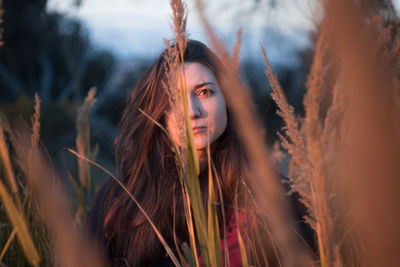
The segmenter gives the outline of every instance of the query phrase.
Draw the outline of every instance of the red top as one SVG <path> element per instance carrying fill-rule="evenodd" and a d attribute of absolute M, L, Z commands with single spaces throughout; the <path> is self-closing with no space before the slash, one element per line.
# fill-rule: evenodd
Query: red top
<path fill-rule="evenodd" d="M 229 220 L 226 226 L 226 243 L 228 251 L 229 261 L 231 267 L 239 267 L 243 266 L 242 261 L 241 253 L 239 243 L 238 231 L 240 230 L 241 237 L 246 247 L 247 241 L 248 227 L 246 223 L 245 213 L 242 211 L 238 211 L 237 219 L 235 213 L 233 212 L 227 214 L 227 219 Z M 223 266 L 225 266 L 225 252 L 224 231 L 221 225 L 220 227 L 220 233 L 222 253 Z M 203 267 L 203 261 L 201 255 L 199 258 L 199 265 Z M 236 222 L 239 221 L 239 224 Z M 253 223 L 250 224 L 253 226 Z"/>
<path fill-rule="evenodd" d="M 238 218 L 233 214 L 229 217 L 231 218 L 226 228 L 226 238 L 229 258 L 229 262 L 231 267 L 237 267 L 242 266 L 242 260 L 239 243 L 238 232 L 240 230 L 241 237 L 245 245 L 247 242 L 247 237 L 245 221 L 245 216 L 243 212 L 239 211 L 238 214 Z M 223 266 L 225 266 L 225 246 L 223 233 L 223 229 L 221 229 L 221 242 L 223 262 Z M 237 218 L 239 223 L 239 228 L 238 228 Z"/>

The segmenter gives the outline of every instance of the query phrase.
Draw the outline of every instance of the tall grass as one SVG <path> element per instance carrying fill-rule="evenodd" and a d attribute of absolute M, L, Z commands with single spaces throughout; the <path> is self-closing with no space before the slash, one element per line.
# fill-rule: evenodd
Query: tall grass
<path fill-rule="evenodd" d="M 267 68 L 266 72 L 273 90 L 272 96 L 279 107 L 279 113 L 285 121 L 284 135 L 280 135 L 283 145 L 291 155 L 290 174 L 293 190 L 298 192 L 309 209 L 309 213 L 306 219 L 316 232 L 318 247 L 320 266 L 364 266 L 368 265 L 393 266 L 399 261 L 394 252 L 398 247 L 398 230 L 394 226 L 398 221 L 398 214 L 395 210 L 398 202 L 398 180 L 400 172 L 398 167 L 399 151 L 398 119 L 399 107 L 398 66 L 398 24 L 384 20 L 378 16 L 377 11 L 351 1 L 325 1 L 325 18 L 321 25 L 313 64 L 307 82 L 307 91 L 304 101 L 306 114 L 303 120 L 298 120 L 294 114 L 293 109 L 287 102 L 264 53 Z"/>
<path fill-rule="evenodd" d="M 8 237 L 7 242 L 3 242 L 1 255 L 3 263 L 12 266 L 19 266 L 29 264 L 35 266 L 51 266 L 55 265 L 64 266 L 102 266 L 104 261 L 93 245 L 89 245 L 84 235 L 78 228 L 74 226 L 71 209 L 61 187 L 60 181 L 45 154 L 39 140 L 40 122 L 40 98 L 35 94 L 35 112 L 31 119 L 32 125 L 31 133 L 24 127 L 17 127 L 11 128 L 5 120 L 1 120 L 0 144 L 3 169 L 9 180 L 14 179 L 8 189 L 0 180 L 0 193 L 2 201 L 2 223 L 4 228 L 1 238 Z M 12 241 L 15 235 L 18 240 L 18 244 Z M 3 214 L 3 208 L 7 215 L 8 221 Z M 7 136 L 4 135 L 4 128 L 7 129 Z"/>
<path fill-rule="evenodd" d="M 79 154 L 91 160 L 95 160 L 98 150 L 98 145 L 93 150 L 91 146 L 89 116 L 92 108 L 96 101 L 95 95 L 97 89 L 93 87 L 89 90 L 88 94 L 83 103 L 78 109 L 77 118 L 77 128 L 76 147 Z M 74 187 L 78 200 L 78 207 L 75 216 L 75 221 L 81 224 L 87 213 L 88 208 L 94 192 L 94 185 L 92 181 L 92 174 L 91 167 L 87 161 L 78 158 L 78 172 L 79 179 L 75 179 L 69 172 L 68 175 Z"/>
<path fill-rule="evenodd" d="M 201 19 L 214 49 L 218 54 L 223 64 L 222 68 L 224 71 L 221 81 L 221 87 L 226 98 L 227 104 L 234 116 L 234 120 L 235 126 L 238 130 L 239 136 L 245 147 L 253 172 L 252 187 L 260 212 L 266 220 L 272 231 L 272 241 L 278 250 L 281 263 L 288 266 L 299 265 L 310 265 L 310 260 L 306 251 L 302 248 L 295 234 L 288 225 L 292 225 L 293 218 L 284 195 L 283 188 L 275 172 L 267 149 L 266 142 L 262 133 L 263 131 L 260 121 L 257 117 L 248 92 L 249 90 L 240 82 L 238 70 L 238 66 L 239 62 L 237 58 L 240 39 L 239 37 L 235 47 L 234 57 L 232 58 L 217 37 L 206 19 L 203 8 L 202 1 L 197 1 L 197 4 Z"/>
<path fill-rule="evenodd" d="M 222 266 L 222 260 L 219 225 L 216 214 L 214 186 L 211 169 L 209 167 L 209 196 L 207 208 L 204 206 L 202 196 L 200 183 L 198 177 L 200 172 L 196 149 L 195 150 L 194 140 L 188 106 L 186 82 L 184 72 L 184 53 L 187 44 L 186 19 L 187 21 L 186 7 L 182 1 L 175 0 L 171 0 L 170 3 L 172 10 L 172 28 L 175 38 L 172 42 L 172 46 L 166 40 L 167 50 L 167 54 L 165 58 L 167 65 L 167 80 L 164 85 L 169 93 L 172 112 L 179 129 L 183 129 L 181 134 L 180 132 L 181 144 L 176 151 L 176 156 L 178 164 L 182 167 L 180 174 L 183 193 L 185 196 L 186 217 L 192 254 L 189 258 L 194 259 L 194 265 L 199 266 L 196 239 L 200 250 L 202 262 L 206 266 Z"/>
<path fill-rule="evenodd" d="M 238 57 L 241 40 L 240 30 L 231 56 L 216 36 L 205 16 L 202 1 L 197 0 L 201 19 L 214 49 L 221 59 L 223 73 L 220 84 L 234 118 L 234 124 L 244 145 L 252 170 L 252 184 L 248 185 L 258 211 L 264 221 L 281 266 L 397 266 L 400 259 L 400 216 L 397 205 L 400 201 L 400 64 L 400 43 L 399 20 L 395 13 L 383 18 L 371 1 L 361 3 L 349 0 L 323 0 L 324 18 L 320 26 L 313 63 L 306 84 L 307 92 L 304 98 L 305 115 L 300 119 L 287 101 L 268 60 L 265 50 L 261 46 L 273 99 L 279 107 L 278 113 L 286 123 L 279 135 L 282 145 L 290 155 L 290 189 L 300 195 L 300 201 L 309 209 L 304 219 L 314 230 L 318 250 L 316 255 L 311 255 L 298 239 L 293 224 L 293 216 L 266 145 L 262 127 L 251 103 L 248 89 L 240 82 Z M 11 127 L 5 118 L 1 116 L 0 133 L 0 200 L 0 263 L 10 266 L 30 265 L 35 266 L 101 266 L 106 264 L 94 245 L 87 241 L 79 226 L 85 215 L 93 190 L 90 163 L 103 168 L 94 162 L 96 150 L 91 149 L 89 119 L 90 111 L 95 102 L 95 90 L 91 90 L 78 112 L 77 124 L 78 134 L 76 142 L 79 171 L 77 179 L 68 174 L 74 185 L 79 205 L 75 211 L 70 207 L 61 187 L 60 181 L 40 141 L 40 98 L 35 94 L 35 105 L 30 127 Z M 189 244 L 167 244 L 159 231 L 152 225 L 167 252 L 176 266 L 216 266 L 229 265 L 226 240 L 226 228 L 219 229 L 218 219 L 226 220 L 222 209 L 222 219 L 217 216 L 223 202 L 219 181 L 208 149 L 208 201 L 203 200 L 198 179 L 199 167 L 189 116 L 185 77 L 177 74 L 182 72 L 183 53 L 187 43 L 186 19 L 187 11 L 183 1 L 171 0 L 173 41 L 166 41 L 168 74 L 164 85 L 169 94 L 174 116 L 181 126 L 181 146 L 175 144 L 167 129 L 140 110 L 169 136 L 175 152 L 185 201 L 186 218 L 189 235 Z M 243 266 L 249 266 L 251 250 L 262 251 L 260 257 L 266 257 L 262 240 L 252 240 L 248 245 L 239 230 L 238 237 Z M 142 212 L 146 213 L 128 190 L 124 189 Z M 281 153 L 276 149 L 274 159 L 279 160 Z M 177 257 L 173 252 L 172 245 L 176 245 Z M 388 0 L 388 10 L 394 11 Z M 215 204 L 216 199 L 222 202 L 221 206 Z"/>

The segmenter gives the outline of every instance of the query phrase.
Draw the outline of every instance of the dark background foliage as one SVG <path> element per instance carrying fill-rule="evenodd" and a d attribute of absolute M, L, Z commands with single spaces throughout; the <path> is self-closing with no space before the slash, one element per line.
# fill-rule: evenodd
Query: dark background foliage
<path fill-rule="evenodd" d="M 65 147 L 75 148 L 77 107 L 82 103 L 89 89 L 94 86 L 97 88 L 97 101 L 92 111 L 90 119 L 92 142 L 99 145 L 98 163 L 111 170 L 115 170 L 112 144 L 118 130 L 118 123 L 125 103 L 125 99 L 138 79 L 144 72 L 151 62 L 152 58 L 145 60 L 118 61 L 111 52 L 94 46 L 88 35 L 88 31 L 79 20 L 68 17 L 64 14 L 46 11 L 47 0 L 5 0 L 3 4 L 4 9 L 3 36 L 4 45 L 0 49 L 0 108 L 12 124 L 29 123 L 29 117 L 33 112 L 33 95 L 37 91 L 42 101 L 41 118 L 41 139 L 50 153 L 57 169 L 62 174 L 67 170 L 76 170 L 76 158 L 66 151 Z M 264 67 L 261 62 L 255 62 L 248 59 L 242 62 L 241 77 L 250 88 L 259 109 L 259 113 L 267 129 L 268 143 L 272 144 L 277 139 L 276 132 L 282 126 L 282 122 L 276 114 L 276 107 L 269 95 L 270 89 L 263 71 Z M 300 51 L 301 63 L 299 67 L 275 66 L 278 78 L 291 104 L 295 106 L 297 112 L 302 113 L 302 96 L 304 92 L 304 86 L 309 68 L 312 51 Z M 254 1 L 254 9 L 267 4 L 273 7 L 275 1 Z M 104 174 L 99 172 L 94 175 L 101 181 Z M 79 6 L 80 1 L 71 3 Z"/>

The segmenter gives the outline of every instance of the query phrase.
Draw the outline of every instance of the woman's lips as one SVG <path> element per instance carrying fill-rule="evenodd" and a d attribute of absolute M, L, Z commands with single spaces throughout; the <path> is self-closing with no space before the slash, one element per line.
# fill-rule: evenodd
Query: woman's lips
<path fill-rule="evenodd" d="M 207 129 L 207 127 L 195 127 L 191 129 L 193 130 L 193 134 L 200 133 L 201 132 L 205 132 Z"/>

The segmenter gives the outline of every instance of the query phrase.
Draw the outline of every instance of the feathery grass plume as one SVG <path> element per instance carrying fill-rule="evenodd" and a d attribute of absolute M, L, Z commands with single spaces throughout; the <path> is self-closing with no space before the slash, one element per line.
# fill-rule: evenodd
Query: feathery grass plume
<path fill-rule="evenodd" d="M 36 149 L 38 145 L 39 139 L 40 133 L 39 135 L 40 129 L 40 121 L 39 123 L 40 115 L 40 104 L 41 102 L 39 97 L 37 93 L 36 92 L 34 98 L 35 96 L 34 114 L 31 118 L 32 129 L 31 140 L 33 150 L 37 150 Z"/>
<path fill-rule="evenodd" d="M 25 218 L 25 222 L 29 230 L 29 236 L 24 236 L 24 240 L 29 239 L 31 239 L 34 245 L 34 250 L 30 249 L 30 255 L 26 254 L 24 249 L 20 250 L 24 246 L 19 246 L 17 242 L 12 242 L 14 237 L 17 232 L 17 227 L 14 226 L 14 229 L 7 229 L 3 228 L 1 235 L 9 236 L 6 243 L 1 252 L 1 259 L 5 264 L 20 265 L 28 264 L 32 259 L 32 255 L 38 254 L 41 265 L 46 266 L 49 264 L 49 253 L 50 247 L 48 239 L 48 235 L 43 223 L 37 215 L 36 215 L 39 209 L 37 208 L 36 201 L 32 196 L 32 191 L 30 186 L 26 182 L 26 178 L 21 172 L 22 166 L 27 166 L 33 163 L 21 163 L 15 155 L 15 148 L 14 144 L 17 143 L 18 138 L 13 132 L 6 118 L 1 115 L 1 127 L 7 135 L 10 149 L 9 153 L 9 158 L 12 159 L 11 166 L 10 165 L 11 171 L 17 173 L 14 177 L 16 182 L 18 185 L 17 192 L 12 195 L 13 201 L 19 212 L 21 217 Z M 32 147 L 37 147 L 39 141 L 38 130 L 39 126 L 36 126 L 37 131 L 27 128 L 26 132 L 31 131 L 31 145 L 34 141 L 36 143 Z M 38 121 L 40 116 L 39 105 L 36 105 L 36 121 Z M 27 149 L 25 153 L 34 153 L 31 149 Z M 35 132 L 38 133 L 36 137 L 32 138 Z M 1 243 L 6 240 L 1 237 Z M 0 216 L 3 216 L 6 222 L 7 220 L 0 212 Z M 26 245 L 30 246 L 28 240 Z M 32 122 L 35 120 L 32 115 Z M 37 98 L 37 103 L 41 101 Z M 7 142 L 3 138 L 3 142 Z M 31 155 L 26 158 L 33 156 Z"/>
<path fill-rule="evenodd" d="M 264 216 L 272 227 L 273 242 L 276 242 L 279 251 L 282 255 L 282 261 L 284 265 L 291 266 L 302 264 L 309 266 L 310 262 L 307 254 L 301 247 L 294 233 L 286 226 L 291 224 L 292 218 L 288 208 L 288 204 L 285 199 L 282 186 L 271 167 L 270 159 L 268 155 L 264 138 L 262 134 L 260 121 L 255 118 L 254 108 L 250 103 L 250 98 L 247 91 L 241 83 L 233 66 L 232 61 L 221 42 L 218 40 L 205 17 L 202 2 L 198 0 L 197 5 L 203 25 L 211 41 L 212 45 L 222 61 L 222 68 L 224 72 L 221 79 L 221 86 L 228 105 L 233 114 L 235 126 L 238 130 L 239 136 L 243 143 L 256 178 L 250 182 L 256 185 L 251 189 L 254 189 Z"/>
<path fill-rule="evenodd" d="M 400 142 L 398 132 L 399 122 L 396 104 L 399 100 L 399 88 L 398 77 L 399 69 L 397 55 L 392 53 L 392 46 L 396 45 L 395 41 L 398 37 L 388 38 L 387 29 L 384 20 L 367 20 L 371 15 L 365 13 L 354 5 L 352 12 L 358 15 L 349 17 L 353 20 L 358 19 L 352 24 L 347 23 L 337 30 L 347 29 L 334 43 L 342 48 L 343 60 L 343 65 L 353 72 L 344 72 L 344 83 L 345 89 L 348 93 L 348 102 L 345 110 L 343 126 L 345 130 L 342 143 L 340 175 L 348 201 L 356 212 L 352 218 L 354 226 L 360 234 L 365 251 L 367 264 L 373 265 L 392 266 L 397 264 L 399 260 L 398 250 L 400 245 L 399 238 L 400 234 L 396 226 L 400 224 L 400 217 L 398 213 L 394 212 L 397 208 L 395 203 L 399 203 L 399 179 L 400 169 L 398 165 L 400 158 Z M 354 33 L 360 37 L 354 40 Z M 353 40 L 350 46 L 349 40 Z"/>
<path fill-rule="evenodd" d="M 289 105 L 275 75 L 274 75 L 265 51 L 261 44 L 261 50 L 264 57 L 264 61 L 267 68 L 265 72 L 272 90 L 271 96 L 279 108 L 277 114 L 283 118 L 286 125 L 283 127 L 286 137 L 285 137 L 278 133 L 283 146 L 289 153 L 292 157 L 291 164 L 295 164 L 297 167 L 296 173 L 289 176 L 292 181 L 292 190 L 295 190 L 301 194 L 302 200 L 306 206 L 306 207 L 311 208 L 311 201 L 312 197 L 308 178 L 311 176 L 311 171 L 310 164 L 307 157 L 304 139 L 300 132 L 300 125 L 294 113 L 293 107 Z M 315 226 L 312 220 L 309 221 L 313 229 Z M 292 173 L 294 168 L 291 168 Z"/>
<path fill-rule="evenodd" d="M 56 182 L 59 178 L 50 176 L 54 173 L 42 152 L 32 146 L 31 139 L 25 130 L 20 129 L 13 132 L 15 135 L 13 145 L 18 163 L 27 180 L 27 185 L 32 189 L 34 198 L 40 211 L 34 216 L 39 217 L 46 223 L 49 230 L 51 252 L 52 250 L 51 260 L 55 265 L 64 266 L 104 266 L 103 256 L 91 245 L 83 238 L 84 234 L 79 232 L 73 223 L 71 215 L 71 209 L 65 196 L 60 187 Z"/>
<path fill-rule="evenodd" d="M 398 256 L 394 252 L 399 244 L 393 241 L 398 238 L 398 231 L 394 228 L 394 224 L 398 223 L 398 216 L 390 211 L 390 207 L 395 208 L 392 203 L 398 202 L 398 195 L 393 188 L 398 188 L 395 177 L 399 176 L 399 171 L 393 161 L 399 158 L 398 138 L 394 134 L 396 126 L 396 120 L 390 121 L 395 117 L 394 106 L 393 90 L 399 90 L 395 82 L 398 76 L 398 59 L 391 52 L 392 41 L 382 19 L 378 20 L 355 5 L 346 9 L 354 14 L 349 14 L 349 18 L 344 17 L 344 24 L 334 29 L 341 32 L 336 34 L 335 46 L 341 48 L 344 70 L 344 84 L 347 100 L 344 114 L 342 143 L 338 147 L 342 148 L 340 156 L 341 171 L 338 175 L 347 195 L 346 203 L 351 203 L 352 210 L 356 211 L 351 218 L 354 226 L 360 234 L 366 250 L 366 260 L 374 265 L 378 262 L 387 262 L 383 265 L 393 265 Z M 354 34 L 360 36 L 354 41 Z M 381 247 L 386 247 L 386 251 L 381 251 Z M 372 227 L 379 230 L 371 232 Z M 374 200 L 369 199 L 374 194 Z M 345 161 L 353 163 L 347 165 Z"/>
<path fill-rule="evenodd" d="M 88 94 L 83 103 L 78 109 L 77 120 L 77 132 L 76 145 L 78 153 L 87 157 L 94 160 L 94 151 L 91 150 L 90 139 L 90 129 L 89 118 L 90 112 L 92 108 L 96 101 L 95 95 L 96 93 L 96 89 L 97 88 L 93 87 L 89 90 Z M 92 175 L 90 167 L 88 163 L 80 159 L 78 159 L 79 178 L 80 184 L 85 193 L 85 194 L 89 194 L 89 199 L 91 199 L 92 191 Z M 82 209 L 86 210 L 86 206 Z"/>
<path fill-rule="evenodd" d="M 167 54 L 166 58 L 167 68 L 167 92 L 169 92 L 173 116 L 178 125 L 182 125 L 180 135 L 182 142 L 179 148 L 181 156 L 177 158 L 183 159 L 184 172 L 180 174 L 181 176 L 181 182 L 185 192 L 185 197 L 186 217 L 190 239 L 191 249 L 195 258 L 197 267 L 199 265 L 196 246 L 196 239 L 194 235 L 196 233 L 202 260 L 205 266 L 216 266 L 221 264 L 221 258 L 220 238 L 215 208 L 212 201 L 214 194 L 212 189 L 210 192 L 208 210 L 208 220 L 203 202 L 200 184 L 198 179 L 199 169 L 199 164 L 196 151 L 194 144 L 194 140 L 188 108 L 186 81 L 184 73 L 184 54 L 187 44 L 186 22 L 187 18 L 185 4 L 181 1 L 173 0 L 170 2 L 173 13 L 173 24 L 172 29 L 176 38 L 172 46 L 167 42 Z M 196 231 L 192 228 L 194 224 Z"/>
<path fill-rule="evenodd" d="M 164 56 L 165 61 L 166 77 L 165 81 L 162 81 L 162 85 L 169 96 L 169 100 L 171 109 L 171 114 L 169 114 L 174 120 L 176 125 L 178 125 L 177 129 L 177 133 L 181 146 L 176 145 L 171 137 L 170 140 L 173 145 L 177 164 L 180 168 L 179 176 L 182 187 L 182 192 L 184 195 L 185 203 L 184 201 L 185 212 L 190 241 L 190 250 L 194 257 L 187 256 L 187 260 L 191 262 L 190 258 L 195 261 L 195 265 L 199 267 L 198 259 L 192 213 L 190 197 L 187 189 L 189 183 L 188 179 L 189 173 L 188 158 L 188 154 L 186 151 L 187 144 L 186 135 L 186 126 L 184 117 L 183 102 L 182 97 L 187 97 L 180 92 L 178 77 L 180 62 L 180 58 L 183 58 L 183 54 L 180 53 L 179 48 L 180 50 L 179 44 L 173 43 L 171 44 L 169 40 L 164 40 L 167 52 Z M 171 7 L 174 8 L 177 6 L 183 7 L 183 4 L 175 4 L 171 2 Z M 184 11 L 173 11 L 173 14 L 177 14 L 184 13 Z M 177 18 L 173 18 L 173 20 L 177 25 L 181 25 L 181 23 L 177 22 Z M 183 34 L 177 34 L 181 36 L 187 36 Z M 181 29 L 180 27 L 176 27 L 177 30 Z M 185 251 L 189 254 L 189 249 Z M 182 41 L 180 45 L 182 46 Z"/>
<path fill-rule="evenodd" d="M 311 70 L 306 82 L 307 91 L 304 97 L 305 116 L 303 130 L 307 147 L 307 152 L 309 160 L 311 164 L 312 172 L 310 177 L 311 194 L 313 198 L 312 203 L 312 212 L 316 223 L 315 228 L 318 240 L 318 250 L 322 266 L 329 266 L 333 264 L 337 266 L 342 264 L 342 260 L 340 255 L 337 241 L 335 235 L 335 223 L 336 217 L 333 208 L 332 194 L 335 194 L 335 189 L 334 182 L 329 175 L 326 155 L 326 140 L 322 140 L 323 122 L 321 119 L 321 109 L 322 95 L 325 85 L 325 79 L 328 66 L 325 62 L 326 55 L 328 47 L 327 32 L 325 21 L 322 25 L 316 48 L 315 54 Z"/>
<path fill-rule="evenodd" d="M 237 32 L 236 40 L 232 56 L 232 62 L 233 62 L 236 69 L 236 71 L 238 74 L 239 75 L 240 62 L 239 57 L 240 48 L 242 40 L 242 29 L 240 28 Z"/>
<path fill-rule="evenodd" d="M 176 158 L 178 165 L 183 166 L 183 172 L 179 173 L 185 198 L 186 219 L 189 233 L 191 249 L 196 266 L 199 266 L 196 244 L 198 243 L 202 260 L 205 266 L 218 266 L 222 264 L 222 260 L 219 228 L 217 213 L 214 202 L 215 197 L 213 181 L 209 186 L 209 196 L 207 208 L 207 214 L 202 197 L 200 184 L 198 179 L 199 169 L 199 163 L 195 147 L 188 106 L 186 82 L 184 71 L 184 54 L 187 44 L 186 22 L 187 18 L 185 4 L 181 1 L 173 0 L 170 2 L 173 13 L 172 18 L 173 23 L 171 27 L 175 35 L 175 39 L 172 45 L 166 40 L 167 51 L 165 58 L 167 75 L 163 85 L 168 93 L 172 111 L 169 115 L 174 119 L 177 126 L 181 131 L 179 132 L 180 144 Z M 212 174 L 210 164 L 209 169 L 210 181 L 212 181 Z M 177 147 L 175 143 L 173 147 Z"/>
<path fill-rule="evenodd" d="M 183 165 L 187 167 L 187 160 L 181 148 L 186 147 L 185 132 L 185 125 L 184 120 L 182 99 L 182 95 L 179 90 L 178 74 L 180 62 L 180 54 L 178 49 L 176 45 L 171 44 L 169 40 L 163 39 L 166 46 L 167 53 L 164 55 L 166 72 L 167 73 L 166 78 L 162 83 L 162 86 L 167 90 L 164 90 L 168 93 L 171 110 L 170 116 L 172 116 L 176 124 L 181 127 L 177 127 L 178 132 L 178 136 L 181 146 L 179 150 L 180 156 L 183 161 Z"/>
<path fill-rule="evenodd" d="M 179 0 L 171 0 L 170 3 L 171 8 L 173 13 L 171 18 L 173 23 L 171 26 L 173 32 L 179 48 L 180 54 L 181 59 L 183 59 L 183 54 L 185 50 L 187 42 L 188 37 L 186 29 L 187 19 L 187 9 L 186 5 L 183 1 Z"/>
<path fill-rule="evenodd" d="M 398 105 L 399 101 L 398 55 L 396 51 L 398 36 L 392 36 L 391 29 L 383 27 L 379 20 L 367 19 L 372 17 L 352 1 L 325 1 L 325 19 L 322 26 L 312 69 L 307 82 L 307 92 L 304 103 L 306 112 L 304 120 L 299 123 L 288 105 L 267 61 L 267 75 L 273 88 L 273 97 L 280 109 L 279 114 L 284 118 L 286 137 L 281 137 L 284 145 L 292 156 L 291 166 L 296 168 L 292 173 L 293 189 L 299 192 L 305 204 L 309 207 L 311 220 L 308 220 L 317 232 L 320 262 L 322 266 L 360 266 L 382 264 L 392 266 L 398 262 L 399 232 L 395 225 L 399 224 L 400 216 L 393 212 L 396 208 L 394 203 L 399 203 L 398 176 L 400 172 L 397 162 L 400 158 L 400 145 L 398 133 L 399 119 L 394 119 L 399 113 Z M 325 113 L 321 103 L 325 95 L 332 95 Z M 308 183 L 309 192 L 300 186 L 298 177 L 304 177 L 306 188 Z M 329 36 L 329 50 L 334 53 L 325 56 L 328 48 L 327 36 Z M 342 19 L 337 21 L 339 13 Z M 305 161 L 298 160 L 303 157 Z"/>
<path fill-rule="evenodd" d="M 292 157 L 290 165 L 290 178 L 293 190 L 299 193 L 302 201 L 309 210 L 309 214 L 305 219 L 316 232 L 317 236 L 319 255 L 322 266 L 341 265 L 342 261 L 339 251 L 339 247 L 335 235 L 336 214 L 332 206 L 332 195 L 336 194 L 333 177 L 329 175 L 326 155 L 328 151 L 327 140 L 330 131 L 334 130 L 333 125 L 337 122 L 335 119 L 339 95 L 334 92 L 334 103 L 329 110 L 325 121 L 321 120 L 321 106 L 323 91 L 326 87 L 325 77 L 327 72 L 326 54 L 328 49 L 327 34 L 327 22 L 325 20 L 321 27 L 313 63 L 307 82 L 307 92 L 305 96 L 304 103 L 306 114 L 302 127 L 295 116 L 293 108 L 288 104 L 269 63 L 264 50 L 261 46 L 267 68 L 266 73 L 272 89 L 272 97 L 279 107 L 278 114 L 286 121 L 284 129 L 286 136 L 279 135 L 283 145 Z"/>

